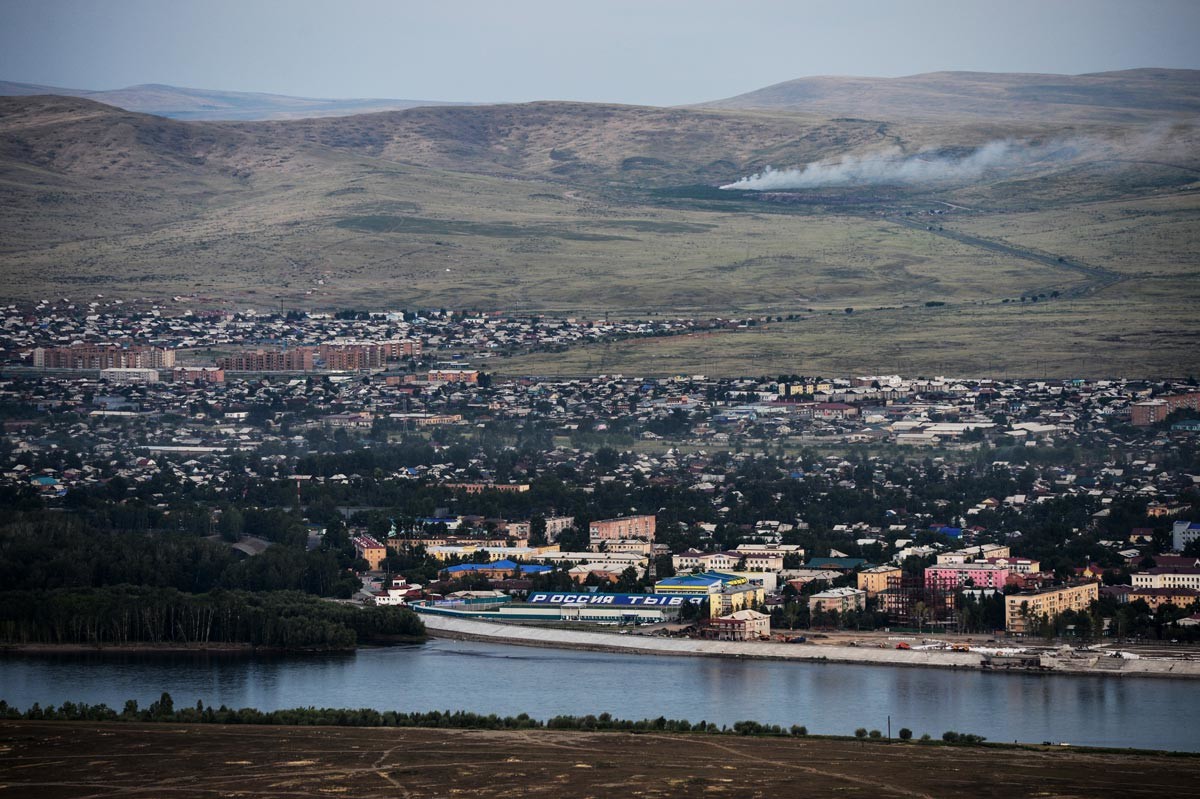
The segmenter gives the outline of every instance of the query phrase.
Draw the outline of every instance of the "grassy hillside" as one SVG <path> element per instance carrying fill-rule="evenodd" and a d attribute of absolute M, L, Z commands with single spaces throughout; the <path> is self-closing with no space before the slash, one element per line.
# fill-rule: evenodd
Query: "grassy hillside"
<path fill-rule="evenodd" d="M 741 110 L 764 110 L 868 117 L 874 119 L 967 119 L 1010 120 L 1016 118 L 1050 120 L 1069 123 L 1086 122 L 1130 123 L 1193 117 L 1200 112 L 1200 70 L 1136 69 L 1079 75 L 963 72 L 936 72 L 896 78 L 817 76 L 787 81 L 733 97 L 702 104 L 707 107 Z"/>
<path fill-rule="evenodd" d="M 604 356 L 609 370 L 708 371 L 779 371 L 843 370 L 902 361 L 916 371 L 987 369 L 1000 355 L 1013 373 L 1078 368 L 1086 351 L 1089 372 L 1190 371 L 1200 366 L 1187 338 L 1164 348 L 1153 331 L 1189 331 L 1197 294 L 1200 164 L 1194 128 L 1104 124 L 871 122 L 780 114 L 557 103 L 426 108 L 332 119 L 235 123 L 183 122 L 125 112 L 79 98 L 0 98 L 0 263 L 9 300 L 47 296 L 196 297 L 189 304 L 299 308 L 443 306 L 585 314 L 802 315 L 809 321 L 707 340 L 699 352 L 674 344 L 621 345 Z M 771 164 L 789 166 L 892 147 L 903 153 L 966 152 L 1000 136 L 1043 141 L 1076 140 L 1087 157 L 1041 160 L 1016 170 L 998 167 L 967 183 L 837 188 L 767 194 L 719 191 L 714 187 Z M 578 369 L 598 359 L 584 351 L 553 362 L 516 361 L 504 369 Z M 1068 349 L 1061 331 L 1069 328 L 1084 338 Z M 1124 346 L 1109 346 L 1112 335 L 1129 336 Z M 1019 297 L 1044 295 L 1036 308 Z"/>

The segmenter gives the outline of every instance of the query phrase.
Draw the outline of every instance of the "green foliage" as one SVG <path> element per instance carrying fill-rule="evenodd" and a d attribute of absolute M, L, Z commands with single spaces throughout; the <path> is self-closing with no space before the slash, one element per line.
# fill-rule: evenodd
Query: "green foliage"
<path fill-rule="evenodd" d="M 414 727 L 456 729 L 518 730 L 541 729 L 628 732 L 697 732 L 781 736 L 789 734 L 778 725 L 766 725 L 755 722 L 739 722 L 730 730 L 702 721 L 698 723 L 661 717 L 637 721 L 617 719 L 606 713 L 582 716 L 560 715 L 543 722 L 523 713 L 513 716 L 486 715 L 462 711 L 400 712 L 369 709 L 297 708 L 265 712 L 254 708 L 231 709 L 224 706 L 214 708 L 199 701 L 193 706 L 175 708 L 173 698 L 164 692 L 160 698 L 143 711 L 135 700 L 128 700 L 120 714 L 103 704 L 93 705 L 65 702 L 60 707 L 33 705 L 23 712 L 0 699 L 0 719 L 149 722 L 368 727 Z"/>
<path fill-rule="evenodd" d="M 323 550 L 310 552 L 297 543 L 296 525 L 281 520 L 292 516 L 248 511 L 242 513 L 246 532 L 268 538 L 286 538 L 288 543 L 272 545 L 260 555 L 248 559 L 224 544 L 184 533 L 102 529 L 77 517 L 42 512 L 18 515 L 0 529 L 0 585 L 5 589 L 39 590 L 73 587 L 99 587 L 123 584 L 174 588 L 184 592 L 201 593 L 221 588 L 257 591 L 299 590 L 325 596 L 344 594 L 345 587 L 357 588 L 357 580 L 345 570 L 337 552 Z"/>
<path fill-rule="evenodd" d="M 345 650 L 369 641 L 424 635 L 424 626 L 417 615 L 404 608 L 364 607 L 329 602 L 298 592 L 273 592 L 217 591 L 205 594 L 186 594 L 171 588 L 119 586 L 93 589 L 57 589 L 49 591 L 7 591 L 0 593 L 0 641 L 6 644 L 163 645 L 208 646 L 223 644 L 240 644 L 284 650 Z"/>
<path fill-rule="evenodd" d="M 912 730 L 905 727 L 900 729 L 898 735 L 901 740 L 909 740 L 912 738 L 913 734 Z"/>
<path fill-rule="evenodd" d="M 954 731 L 948 731 L 943 733 L 942 740 L 947 743 L 976 744 L 984 742 L 986 738 L 980 735 L 965 733 L 961 733 Z M 923 735 L 923 740 L 927 739 Z"/>

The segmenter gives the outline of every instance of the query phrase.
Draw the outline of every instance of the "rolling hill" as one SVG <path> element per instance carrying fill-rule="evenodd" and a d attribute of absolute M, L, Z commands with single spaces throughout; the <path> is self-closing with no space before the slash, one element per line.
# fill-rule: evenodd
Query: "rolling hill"
<path fill-rule="evenodd" d="M 85 98 L 126 110 L 185 120 L 254 120 L 341 116 L 380 111 L 404 109 L 419 106 L 445 104 L 434 101 L 396 99 L 328 99 L 297 97 L 273 94 L 185 88 L 159 84 L 145 84 L 113 90 L 84 90 L 4 81 L 0 81 L 0 96 L 54 95 Z"/>
<path fill-rule="evenodd" d="M 1037 119 L 1044 121 L 1134 123 L 1200 116 L 1200 70 L 1136 69 L 1079 75 L 960 72 L 939 72 L 894 78 L 816 76 L 787 81 L 733 97 L 704 103 L 701 107 L 850 116 L 882 120 L 921 119 L 986 120 Z"/>
<path fill-rule="evenodd" d="M 998 363 L 1014 374 L 1066 369 L 1088 374 L 1188 372 L 1200 368 L 1192 321 L 1200 287 L 1200 151 L 1192 125 L 1101 120 L 1112 106 L 1096 106 L 1071 122 L 983 118 L 967 109 L 960 119 L 878 121 L 790 111 L 663 108 L 554 102 L 513 105 L 424 107 L 341 117 L 275 121 L 182 121 L 127 111 L 82 98 L 33 95 L 0 99 L 0 266 L 7 300 L 47 296 L 189 297 L 188 307 L 452 307 L 576 314 L 758 315 L 767 321 L 752 332 L 685 341 L 635 342 L 604 350 L 513 361 L 507 368 L 549 373 L 557 369 L 657 372 L 752 372 L 854 369 L 962 370 Z M 1080 143 L 1071 157 L 1042 159 L 1016 170 L 999 164 L 959 183 L 835 187 L 803 192 L 722 192 L 714 187 L 771 164 L 789 166 L 879 152 L 963 154 L 999 139 Z"/>

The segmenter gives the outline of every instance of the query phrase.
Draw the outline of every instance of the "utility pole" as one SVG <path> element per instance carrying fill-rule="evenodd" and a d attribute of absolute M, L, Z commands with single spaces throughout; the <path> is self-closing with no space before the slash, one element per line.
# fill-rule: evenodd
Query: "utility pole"
<path fill-rule="evenodd" d="M 891 731 L 891 718 L 889 713 L 887 720 L 887 736 L 890 740 L 892 736 Z"/>

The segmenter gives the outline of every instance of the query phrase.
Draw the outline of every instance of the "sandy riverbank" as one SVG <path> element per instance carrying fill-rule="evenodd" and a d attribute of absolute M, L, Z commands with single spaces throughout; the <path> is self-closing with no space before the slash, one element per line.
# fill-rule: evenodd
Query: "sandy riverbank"
<path fill-rule="evenodd" d="M 499 642 L 520 645 L 576 649 L 580 650 L 654 655 L 716 657 L 938 668 L 984 670 L 984 657 L 977 653 L 940 650 L 902 650 L 883 648 L 756 642 L 712 641 L 545 628 L 428 614 L 420 614 L 430 636 Z M 1096 654 L 1077 657 L 1042 655 L 1040 669 L 1020 673 L 1051 673 L 1108 676 L 1150 676 L 1200 678 L 1200 662 L 1174 659 L 1117 659 Z"/>

